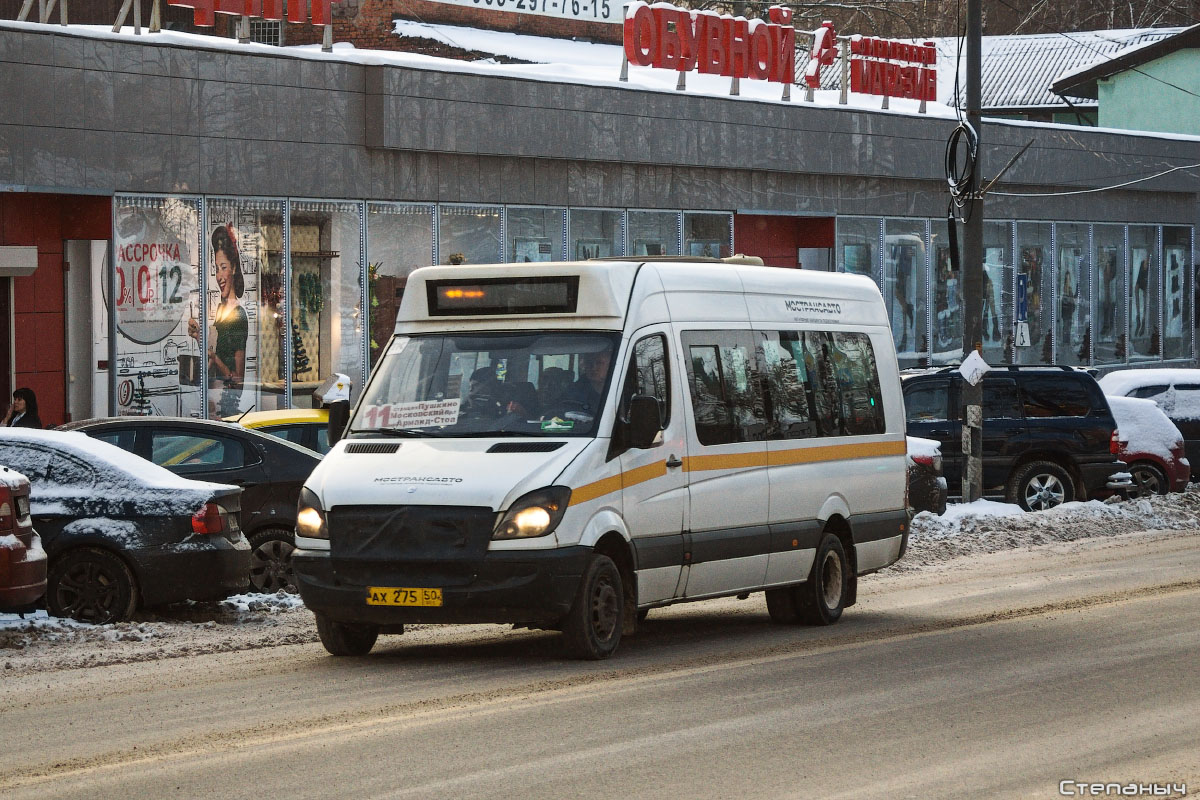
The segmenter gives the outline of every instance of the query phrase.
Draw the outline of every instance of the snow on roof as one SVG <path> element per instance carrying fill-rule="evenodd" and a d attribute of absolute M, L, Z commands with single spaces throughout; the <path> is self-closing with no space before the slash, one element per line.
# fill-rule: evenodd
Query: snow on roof
<path fill-rule="evenodd" d="M 1140 46 L 1174 35 L 1183 29 L 1175 27 L 1025 35 L 984 36 L 982 50 L 982 105 L 986 109 L 1053 107 L 1066 107 L 1065 101 L 1049 88 L 1065 72 L 1085 68 L 1128 48 Z M 940 68 L 953 74 L 959 39 L 938 39 Z M 956 98 L 951 79 L 948 93 L 942 94 L 943 81 L 939 80 L 939 100 L 954 106 Z M 1071 97 L 1071 102 L 1093 108 L 1096 100 Z M 965 44 L 961 50 L 964 63 L 961 69 L 965 79 Z"/>
<path fill-rule="evenodd" d="M 1061 72 L 1053 82 L 1060 83 L 1087 73 L 1104 64 L 1121 59 L 1126 61 L 1140 51 L 1149 49 L 1158 43 L 1170 39 L 1180 39 L 1173 45 L 1177 47 L 1195 43 L 1197 32 L 1200 32 L 1200 24 L 1186 28 L 1164 28 L 1141 31 L 1145 35 L 1127 38 L 1116 51 L 1100 54 L 1089 62 Z M 1148 55 L 1144 60 L 1149 60 L 1154 56 Z M 1129 69 L 1128 65 L 1117 69 Z M 1094 81 L 1097 76 L 1092 76 Z"/>
<path fill-rule="evenodd" d="M 1149 386 L 1161 385 L 1168 386 L 1178 383 L 1193 384 L 1200 384 L 1200 369 L 1174 368 L 1148 368 L 1144 369 L 1128 369 L 1111 372 L 1101 377 L 1098 382 L 1106 395 L 1123 396 L 1136 389 Z"/>
<path fill-rule="evenodd" d="M 7 428 L 0 431 L 0 443 L 15 441 L 20 442 L 40 443 L 77 457 L 100 468 L 107 467 L 109 473 L 119 473 L 136 478 L 137 487 L 143 489 L 159 489 L 177 492 L 201 492 L 209 495 L 212 491 L 229 488 L 223 485 L 183 478 L 152 462 L 109 443 L 90 437 L 80 431 L 65 431 L 18 428 Z"/>
<path fill-rule="evenodd" d="M 396 35 L 433 39 L 466 49 L 536 62 L 527 64 L 500 64 L 488 59 L 471 62 L 407 52 L 358 49 L 349 43 L 334 43 L 332 53 L 322 52 L 320 45 L 278 46 L 239 42 L 235 39 L 165 30 L 135 36 L 130 26 L 115 34 L 106 26 L 69 25 L 65 26 L 0 20 L 0 29 L 28 30 L 137 44 L 226 51 L 265 56 L 400 67 L 412 69 L 518 78 L 545 82 L 564 83 L 676 94 L 677 71 L 630 65 L 627 83 L 619 80 L 623 54 L 622 46 L 399 20 L 393 24 Z M 792 85 L 790 102 L 781 100 L 783 84 L 757 80 L 741 80 L 739 96 L 730 96 L 731 78 L 688 72 L 686 94 L 726 98 L 733 101 L 783 103 L 899 115 L 918 114 L 919 101 L 891 98 L 889 109 L 881 109 L 881 97 L 851 94 L 847 106 L 839 105 L 839 92 L 817 90 L 813 104 L 804 102 L 804 87 Z M 928 103 L 925 116 L 953 118 L 957 111 L 938 103 Z M 806 38 L 803 32 L 798 32 L 801 43 Z"/>
<path fill-rule="evenodd" d="M 1130 453 L 1148 453 L 1159 456 L 1166 462 L 1173 458 L 1171 451 L 1172 447 L 1183 447 L 1181 432 L 1152 400 L 1110 395 L 1108 402 L 1118 426 L 1120 441 L 1127 443 L 1126 448 Z"/>

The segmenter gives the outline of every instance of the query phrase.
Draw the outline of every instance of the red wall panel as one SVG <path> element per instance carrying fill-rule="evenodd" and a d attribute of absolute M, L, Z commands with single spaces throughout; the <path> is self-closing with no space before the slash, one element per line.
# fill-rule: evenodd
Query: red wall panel
<path fill-rule="evenodd" d="M 52 426 L 65 422 L 65 333 L 66 329 L 63 260 L 64 241 L 71 239 L 109 239 L 111 235 L 111 198 L 105 197 L 13 193 L 0 195 L 0 245 L 37 246 L 39 266 L 32 276 L 13 278 L 14 387 L 30 387 L 37 395 L 40 415 L 45 425 Z"/>

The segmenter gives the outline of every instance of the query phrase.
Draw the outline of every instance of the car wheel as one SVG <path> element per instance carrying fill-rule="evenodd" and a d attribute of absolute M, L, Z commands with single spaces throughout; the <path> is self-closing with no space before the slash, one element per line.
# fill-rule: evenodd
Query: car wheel
<path fill-rule="evenodd" d="M 297 590 L 292 564 L 292 555 L 295 549 L 293 532 L 276 528 L 258 532 L 249 538 L 251 548 L 250 587 L 252 592 L 273 593 L 283 590 L 294 594 Z"/>
<path fill-rule="evenodd" d="M 1161 469 L 1151 463 L 1141 462 L 1130 466 L 1129 470 L 1133 480 L 1133 487 L 1128 493 L 1130 498 L 1139 498 L 1157 494 L 1168 494 L 1169 486 L 1166 476 Z"/>
<path fill-rule="evenodd" d="M 843 612 L 849 593 L 851 574 L 845 551 L 839 537 L 827 532 L 823 536 L 807 580 L 794 588 L 800 620 L 807 624 L 825 626 L 837 622 Z"/>
<path fill-rule="evenodd" d="M 378 637 L 379 629 L 376 625 L 343 623 L 332 620 L 320 613 L 316 613 L 315 618 L 318 635 L 327 652 L 335 656 L 363 656 L 370 652 Z"/>
<path fill-rule="evenodd" d="M 609 657 L 616 650 L 622 635 L 624 607 L 624 591 L 619 570 L 611 559 L 603 555 L 594 555 L 587 565 L 570 611 L 563 621 L 562 630 L 565 651 L 570 657 L 588 660 L 599 660 Z"/>
<path fill-rule="evenodd" d="M 79 548 L 67 552 L 53 560 L 47 575 L 47 609 L 50 616 L 71 618 L 84 623 L 103 624 L 128 620 L 136 609 L 138 596 L 135 578 L 126 563 L 110 552 L 94 548 Z"/>
<path fill-rule="evenodd" d="M 1008 487 L 1008 502 L 1017 504 L 1026 511 L 1035 511 L 1046 510 L 1074 500 L 1074 482 L 1064 468 L 1053 462 L 1039 461 L 1023 465 L 1013 475 Z"/>

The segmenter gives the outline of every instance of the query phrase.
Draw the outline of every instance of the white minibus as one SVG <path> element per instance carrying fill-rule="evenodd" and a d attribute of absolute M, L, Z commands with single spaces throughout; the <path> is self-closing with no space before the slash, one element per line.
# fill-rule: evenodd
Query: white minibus
<path fill-rule="evenodd" d="M 857 578 L 898 561 L 908 542 L 904 411 L 895 350 L 881 293 L 867 277 L 762 267 L 737 259 L 661 259 L 421 268 L 409 276 L 393 336 L 352 412 L 343 437 L 312 473 L 300 495 L 293 564 L 298 587 L 327 650 L 334 655 L 365 655 L 381 633 L 402 633 L 405 624 L 499 622 L 561 631 L 567 653 L 580 658 L 606 658 L 652 607 L 764 590 L 772 621 L 831 625 L 856 598 Z"/>

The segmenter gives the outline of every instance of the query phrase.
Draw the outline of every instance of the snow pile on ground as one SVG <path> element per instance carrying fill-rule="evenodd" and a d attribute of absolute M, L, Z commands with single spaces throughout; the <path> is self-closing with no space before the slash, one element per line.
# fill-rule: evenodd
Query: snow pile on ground
<path fill-rule="evenodd" d="M 296 594 L 290 594 L 282 590 L 274 594 L 251 593 L 231 596 L 220 602 L 221 608 L 238 614 L 248 615 L 265 614 L 269 615 L 304 607 L 303 600 Z"/>
<path fill-rule="evenodd" d="M 0 613 L 0 675 L 97 666 L 167 658 L 204 653 L 244 650 L 317 641 L 313 619 L 297 595 L 279 594 L 243 594 L 215 602 L 188 602 L 138 613 L 133 621 L 104 625 L 93 625 L 48 616 L 44 609 L 24 616 Z"/>
<path fill-rule="evenodd" d="M 939 517 L 926 512 L 917 515 L 912 522 L 908 550 L 903 559 L 890 569 L 898 571 L 915 570 L 958 557 L 1089 538 L 1121 535 L 1142 530 L 1193 530 L 1200 534 L 1200 486 L 1191 486 L 1187 492 L 1125 502 L 1111 501 L 1072 502 L 1044 512 L 1026 513 L 1017 506 L 989 501 L 949 505 L 946 515 Z"/>

